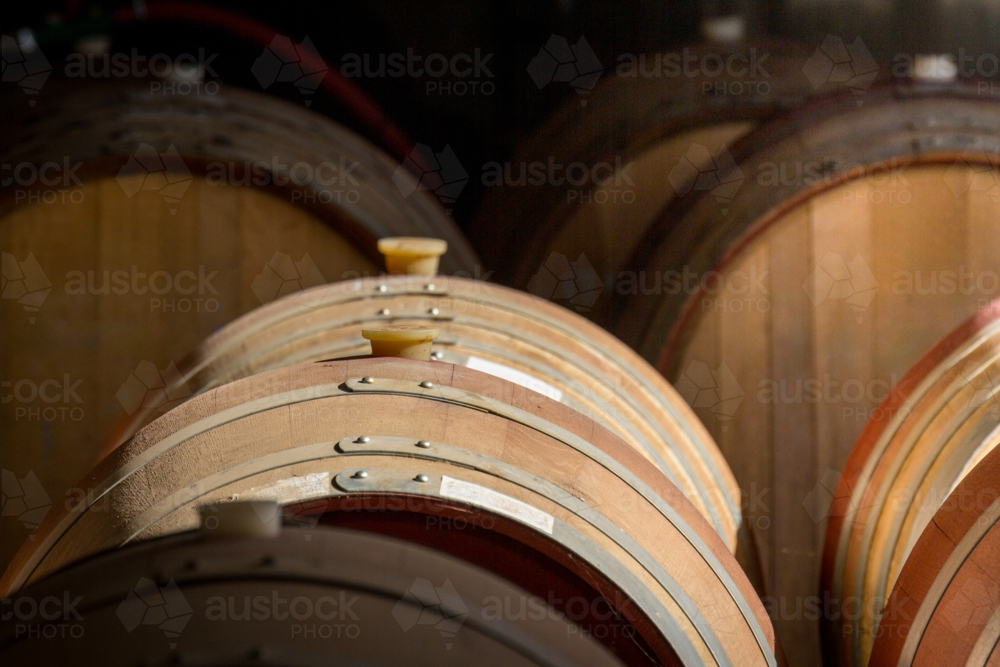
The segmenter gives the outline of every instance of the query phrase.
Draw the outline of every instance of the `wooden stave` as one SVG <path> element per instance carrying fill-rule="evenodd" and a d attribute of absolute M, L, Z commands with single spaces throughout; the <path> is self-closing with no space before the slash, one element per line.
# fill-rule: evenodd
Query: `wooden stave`
<path fill-rule="evenodd" d="M 404 199 L 392 181 L 396 164 L 378 149 L 326 119 L 297 106 L 262 95 L 223 87 L 218 95 L 157 96 L 144 91 L 141 84 L 125 87 L 54 80 L 32 110 L 4 97 L 5 113 L 10 102 L 12 132 L 4 134 L 2 153 L 14 163 L 84 162 L 77 174 L 88 197 L 85 232 L 92 235 L 102 254 L 62 261 L 63 241 L 44 237 L 58 232 L 58 223 L 32 203 L 22 204 L 21 190 L 0 192 L 0 218 L 4 223 L 4 249 L 20 260 L 33 251 L 55 283 L 63 276 L 46 264 L 41 248 L 56 254 L 61 270 L 94 268 L 100 282 L 101 269 L 128 267 L 132 247 L 156 246 L 140 257 L 157 269 L 183 270 L 219 261 L 237 284 L 217 311 L 200 315 L 149 314 L 141 312 L 139 297 L 62 296 L 59 283 L 40 312 L 52 312 L 43 334 L 48 354 L 24 354 L 21 345 L 39 334 L 13 318 L 3 326 L 11 335 L 4 379 L 41 381 L 71 371 L 75 379 L 84 378 L 84 425 L 58 423 L 48 430 L 38 421 L 21 425 L 11 412 L 4 415 L 4 431 L 32 452 L 5 449 L 3 468 L 20 476 L 37 472 L 49 498 L 59 495 L 90 466 L 98 453 L 77 442 L 98 443 L 107 439 L 117 406 L 114 392 L 139 360 L 162 364 L 188 351 L 207 334 L 253 306 L 254 296 L 247 287 L 273 251 L 306 244 L 327 277 L 377 272 L 375 243 L 377 236 L 419 234 L 447 237 L 452 250 L 442 258 L 445 270 L 474 272 L 478 260 L 459 229 L 425 191 Z M 181 232 L 174 238 L 160 234 L 173 223 L 156 192 L 150 216 L 162 208 L 163 219 L 148 229 L 117 218 L 109 230 L 105 214 L 88 199 L 108 192 L 140 210 L 145 191 L 128 200 L 113 178 L 141 142 L 164 149 L 168 142 L 180 151 L 193 180 L 179 207 L 184 215 L 212 217 L 213 209 L 238 206 L 237 195 L 266 208 L 249 216 L 292 211 L 312 225 L 307 232 L 330 236 L 313 246 L 303 230 L 267 220 L 247 238 L 268 235 L 283 239 L 256 265 L 247 253 L 212 250 L 202 246 L 220 235 Z M 283 163 L 355 160 L 358 190 L 365 193 L 358 204 L 297 205 L 296 194 L 322 195 L 341 186 L 324 186 L 328 172 L 312 174 L 302 187 L 210 186 L 203 176 L 210 161 L 240 164 L 258 159 L 270 162 L 275 155 Z M 122 369 L 106 370 L 90 361 L 104 356 L 119 335 L 130 341 L 121 352 Z M 1 562 L 6 563 L 26 533 L 17 523 L 5 524 Z M 134 336 L 135 319 L 161 329 L 171 320 L 173 335 Z M 52 305 L 57 297 L 73 303 L 64 309 Z M 176 257 L 158 246 L 170 248 L 173 240 L 177 245 Z M 49 464 L 53 457 L 63 462 L 58 468 Z M 130 226 L 141 231 L 119 233 Z"/>
<path fill-rule="evenodd" d="M 460 339 L 454 342 L 438 339 L 437 348 L 446 362 L 462 362 L 462 355 L 474 355 L 531 375 L 577 400 L 561 400 L 606 426 L 628 441 L 683 489 L 733 550 L 740 539 L 739 489 L 699 420 L 670 386 L 630 350 L 597 327 L 546 301 L 495 285 L 451 277 L 431 278 L 387 276 L 348 281 L 307 290 L 278 300 L 248 314 L 213 335 L 181 364 L 179 384 L 188 386 L 196 394 L 253 373 L 299 363 L 366 353 L 369 344 L 355 335 L 359 327 L 399 321 L 405 311 L 407 321 L 427 322 Z M 502 312 L 517 319 L 497 335 L 520 338 L 513 342 L 542 349 L 544 354 L 530 358 L 543 366 L 534 368 L 519 364 L 513 351 L 494 347 L 493 354 L 471 346 L 472 341 L 489 341 L 487 328 Z M 289 358 L 308 330 L 308 321 L 322 341 L 335 341 Z M 115 440 L 125 440 L 158 414 L 155 409 L 136 414 Z M 561 369 L 592 392 L 585 397 L 571 384 L 559 383 L 557 375 Z M 556 350 L 566 351 L 567 368 L 557 366 Z M 333 314 L 344 320 L 336 330 L 328 324 Z M 425 320 L 421 315 L 432 306 L 441 312 Z M 265 347 L 280 329 L 289 335 Z M 463 316 L 478 305 L 480 320 Z M 258 355 L 267 349 L 270 361 L 262 364 Z M 235 359 L 215 362 L 235 349 Z M 401 301 L 409 302 L 409 308 L 396 308 Z"/>
<path fill-rule="evenodd" d="M 14 607 L 19 597 L 39 599 L 69 591 L 83 601 L 80 626 L 85 630 L 96 613 L 123 600 L 142 577 L 161 585 L 169 579 L 192 608 L 193 591 L 210 587 L 230 600 L 257 591 L 266 582 L 279 597 L 293 600 L 293 592 L 318 601 L 318 594 L 353 590 L 355 600 L 372 590 L 392 601 L 404 599 L 414 578 L 446 576 L 462 601 L 486 601 L 491 598 L 525 600 L 527 593 L 489 572 L 428 549 L 391 538 L 342 529 L 308 529 L 284 528 L 277 537 L 210 539 L 196 533 L 181 534 L 106 553 L 68 569 L 24 591 L 10 601 Z M 193 634 L 187 626 L 169 652 L 166 639 L 124 632 L 121 623 L 110 622 L 115 634 L 100 635 L 83 650 L 77 637 L 52 647 L 53 641 L 22 642 L 21 649 L 36 663 L 71 644 L 87 664 L 136 664 L 201 652 L 201 660 L 209 659 L 208 642 L 239 660 L 255 652 L 265 661 L 277 651 L 286 659 L 296 651 L 295 641 L 305 644 L 296 664 L 328 664 L 329 655 L 352 653 L 349 643 L 380 627 L 395 627 L 385 617 L 372 626 L 362 611 L 335 616 L 336 621 L 359 621 L 355 637 L 332 634 L 317 653 L 304 636 L 290 642 L 272 629 L 283 622 L 269 614 L 251 633 L 231 632 L 225 640 L 214 634 L 227 626 L 209 622 L 195 642 L 183 642 Z M 483 614 L 472 614 L 470 632 L 490 634 L 500 655 L 486 658 L 499 665 L 516 658 L 531 664 L 623 664 L 595 640 L 575 631 L 548 606 L 549 613 L 540 620 L 484 618 Z M 384 636 L 382 643 L 366 643 L 361 653 L 370 660 L 379 652 L 397 654 L 392 660 L 424 665 L 438 664 L 453 647 L 442 638 L 438 646 L 411 640 L 403 629 L 399 637 Z M 9 658 L 18 651 L 17 635 L 6 627 L 0 649 Z M 469 646 L 458 640 L 456 648 L 470 661 Z M 512 623 L 507 627 L 489 628 L 491 619 Z M 231 664 L 219 656 L 217 664 Z M 194 614 L 195 628 L 202 618 Z M 464 621 L 455 630 L 463 632 Z"/>
<path fill-rule="evenodd" d="M 899 576 L 888 599 L 869 662 L 872 667 L 887 665 L 936 665 L 943 660 L 972 667 L 986 667 L 997 655 L 996 649 L 1000 628 L 996 622 L 1000 599 L 996 594 L 1000 581 L 1000 526 L 997 522 L 997 481 L 1000 477 L 1000 449 L 993 449 L 969 474 L 949 497 L 920 537 Z M 981 609 L 967 619 L 960 616 L 958 595 L 966 595 L 972 587 L 984 592 L 987 598 L 986 621 L 980 623 Z M 983 629 L 969 642 L 969 630 L 974 632 L 979 625 Z M 962 501 L 962 495 L 974 501 Z"/>
<path fill-rule="evenodd" d="M 956 419 L 984 427 L 987 434 L 974 435 L 973 445 L 996 446 L 995 432 L 1000 416 L 996 410 L 997 394 L 987 398 L 971 412 L 954 409 L 952 403 L 967 404 L 970 398 L 957 392 L 955 384 L 965 379 L 967 386 L 976 378 L 968 378 L 963 371 L 971 365 L 985 364 L 977 378 L 989 378 L 1000 369 L 1000 299 L 969 320 L 933 349 L 903 378 L 866 427 L 843 470 L 830 513 L 824 548 L 821 587 L 835 601 L 859 599 L 864 603 L 864 616 L 853 624 L 854 634 L 843 633 L 839 620 L 829 619 L 824 629 L 824 644 L 828 660 L 865 665 L 873 645 L 882 640 L 874 632 L 881 632 L 880 620 L 868 611 L 891 598 L 901 573 L 914 556 L 914 545 L 941 510 L 927 490 L 946 490 L 945 497 L 951 498 L 955 488 L 965 483 L 960 476 L 968 469 L 927 470 L 922 479 L 897 481 L 903 471 L 900 466 L 913 466 L 914 451 L 930 418 L 951 408 Z M 916 461 L 938 462 L 953 445 L 950 437 L 925 443 L 923 456 Z M 894 540 L 880 552 L 870 553 L 865 525 L 877 525 Z M 951 453 L 949 458 L 959 465 L 978 453 L 975 448 Z M 901 527 L 897 518 L 888 527 L 883 523 L 902 513 L 906 523 Z M 882 506 L 895 498 L 895 512 Z M 857 577 L 864 577 L 865 586 L 860 591 Z M 843 581 L 855 581 L 853 589 Z"/>
<path fill-rule="evenodd" d="M 457 367 L 442 364 L 385 359 L 376 360 L 367 359 L 306 365 L 291 369 L 285 369 L 235 382 L 198 397 L 169 413 L 146 428 L 131 441 L 111 454 L 80 487 L 85 489 L 94 488 L 111 472 L 116 476 L 121 464 L 134 465 L 135 457 L 142 456 L 142 450 L 155 445 L 166 433 L 183 427 L 184 423 L 197 422 L 198 418 L 214 412 L 221 407 L 220 401 L 240 405 L 239 400 L 226 400 L 235 398 L 231 392 L 241 393 L 241 387 L 249 388 L 265 379 L 272 385 L 276 382 L 288 388 L 289 383 L 301 385 L 303 390 L 294 395 L 298 398 L 312 396 L 310 386 L 316 382 L 303 376 L 328 377 L 335 367 L 340 375 L 347 370 L 349 375 L 363 370 L 374 375 L 377 371 L 384 379 L 389 369 L 393 370 L 389 377 L 407 376 L 414 386 L 418 378 L 433 377 L 437 384 L 443 384 L 446 377 L 454 378 L 452 384 L 463 382 L 515 402 L 523 408 L 544 410 L 548 416 L 554 418 L 572 431 L 579 432 L 588 436 L 588 440 L 602 449 L 611 449 L 628 469 L 635 471 L 645 482 L 652 483 L 656 491 L 652 497 L 670 499 L 671 507 L 677 505 L 678 519 L 691 527 L 688 537 L 705 546 L 699 547 L 706 553 L 712 552 L 711 561 L 720 563 L 724 574 L 720 574 L 721 570 L 713 570 L 738 591 L 735 595 L 745 602 L 744 613 L 749 613 L 762 628 L 767 626 L 766 618 L 752 590 L 719 538 L 672 485 L 634 452 L 613 436 L 580 415 L 541 396 L 492 377 Z M 90 523 L 85 529 L 78 519 L 71 530 L 75 530 L 74 543 L 78 538 L 90 540 L 92 546 L 102 539 L 97 533 L 108 534 L 108 530 L 114 530 L 113 525 L 99 530 L 97 525 L 108 521 L 98 508 L 96 512 L 85 513 L 81 517 L 96 520 L 98 524 Z M 127 507 L 127 501 L 148 504 L 156 500 L 150 498 L 151 489 L 143 482 L 145 489 L 136 494 L 119 484 L 114 490 L 115 498 L 108 500 L 116 507 Z M 69 515 L 68 507 L 60 505 L 48 516 L 40 531 L 45 535 L 56 535 L 49 530 L 61 525 L 69 526 L 62 521 Z M 183 516 L 176 512 L 168 523 L 174 530 L 183 528 L 192 518 L 185 507 Z M 221 489 L 215 499 L 224 502 L 236 492 L 236 487 L 229 485 Z M 18 578 L 18 568 L 11 568 L 5 576 L 5 589 Z M 179 473 L 199 476 L 208 472 L 203 466 L 200 471 L 176 468 Z M 49 548 L 49 536 L 35 543 L 36 548 L 44 550 Z M 30 562 L 32 556 L 26 548 L 22 551 L 22 564 Z M 120 510 L 114 520 L 120 527 L 127 519 Z M 572 491 L 573 495 L 591 495 L 582 486 Z M 738 624 L 732 616 L 712 622 Z M 377 430 L 384 421 L 384 414 L 372 423 Z M 401 459 L 403 465 L 412 467 L 412 459 Z M 147 530 L 142 533 L 142 537 L 151 537 L 154 531 Z M 554 470 L 550 467 L 551 475 L 562 474 L 562 471 Z M 328 470 L 330 461 L 326 461 L 322 470 Z M 85 552 L 78 551 L 78 542 L 74 558 Z M 182 489 L 185 483 L 178 479 L 177 483 Z M 144 480 L 152 480 L 144 476 L 152 473 L 143 472 Z M 431 408 L 437 408 L 436 402 L 431 402 Z M 474 410 L 471 415 L 484 414 Z M 425 464 L 424 468 L 430 470 L 430 464 Z M 351 426 L 352 431 L 361 426 Z M 352 433 L 350 440 L 358 437 Z M 202 500 L 212 500 L 207 495 Z M 370 399 L 378 396 L 368 396 L 363 398 Z M 388 432 L 384 426 L 380 432 Z M 480 429 L 477 433 L 489 433 Z M 429 410 L 425 405 L 421 411 Z M 689 588 L 695 585 L 687 582 Z M 762 640 L 770 643 L 770 638 Z M 713 604 L 719 605 L 716 599 Z"/>
<path fill-rule="evenodd" d="M 978 165 L 990 167 L 989 158 L 1000 151 L 1000 135 L 995 131 L 999 94 L 984 96 L 973 85 L 908 82 L 873 88 L 859 101 L 855 95 L 836 96 L 820 100 L 775 118 L 730 148 L 737 167 L 745 174 L 756 173 L 762 163 L 781 164 L 793 155 L 798 163 L 836 161 L 818 184 L 782 183 L 777 187 L 742 187 L 728 205 L 727 217 L 737 225 L 719 225 L 716 207 L 709 195 L 685 198 L 664 210 L 629 263 L 633 269 L 664 270 L 689 267 L 698 275 L 723 270 L 784 214 L 820 193 L 866 175 L 857 166 L 888 165 L 893 168 L 954 163 L 964 153 L 977 150 Z M 627 303 L 608 305 L 599 316 L 600 321 L 614 322 L 612 331 L 670 377 L 676 375 L 680 352 L 697 319 L 701 291 L 684 299 L 661 299 L 649 307 L 654 300 L 632 299 Z M 833 135 L 828 125 L 838 123 L 854 128 L 862 125 L 850 117 L 851 113 L 864 114 L 888 127 L 871 128 L 866 136 Z M 965 105 L 961 112 L 949 105 Z M 670 339 L 662 343 L 663 333 Z"/>

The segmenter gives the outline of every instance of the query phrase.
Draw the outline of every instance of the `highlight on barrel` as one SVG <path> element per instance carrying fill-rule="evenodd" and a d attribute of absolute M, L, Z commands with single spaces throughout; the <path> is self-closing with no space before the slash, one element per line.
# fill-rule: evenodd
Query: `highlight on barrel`
<path fill-rule="evenodd" d="M 67 82 L 53 79 L 32 109 L 3 96 L 6 129 L 0 142 L 5 162 L 17 167 L 0 195 L 0 244 L 3 250 L 4 291 L 0 364 L 17 400 L 3 404 L 3 442 L 0 465 L 21 480 L 33 475 L 48 500 L 59 496 L 92 465 L 116 423 L 141 402 L 143 382 L 153 391 L 172 373 L 172 364 L 219 327 L 261 304 L 301 288 L 381 271 L 376 242 L 382 236 L 436 236 L 450 248 L 440 261 L 443 272 L 474 272 L 477 259 L 461 233 L 432 196 L 416 187 L 416 180 L 374 146 L 322 116 L 269 96 L 220 86 L 217 94 L 157 95 L 121 82 Z M 5 564 L 29 531 L 13 519 L 4 522 L 0 561 Z M 405 197 L 396 183 L 414 187 Z M 54 173 L 65 178 L 49 189 Z"/>
<path fill-rule="evenodd" d="M 633 627 L 607 614 L 601 594 L 576 577 L 554 578 L 552 587 L 531 593 L 484 569 L 408 541 L 347 529 L 279 527 L 271 537 L 233 532 L 222 538 L 210 534 L 224 532 L 225 525 L 208 512 L 205 524 L 215 527 L 161 538 L 102 553 L 27 588 L 5 601 L 11 609 L 28 610 L 33 602 L 51 598 L 75 600 L 74 614 L 29 616 L 0 628 L 0 653 L 6 664 L 59 664 L 68 654 L 85 667 L 185 663 L 220 666 L 281 659 L 282 664 L 325 665 L 332 659 L 353 664 L 400 664 L 425 666 L 445 664 L 602 666 L 643 664 L 639 646 L 629 645 L 625 633 L 634 633 Z M 547 602 L 570 591 L 579 596 L 570 617 Z M 279 508 L 254 505 L 244 525 L 280 515 Z M 243 503 L 225 503 L 209 510 L 237 509 Z M 594 636 L 619 634 L 605 646 Z M 583 599 L 594 606 L 582 611 Z"/>
<path fill-rule="evenodd" d="M 939 541 L 918 549 L 919 542 L 939 539 L 934 526 L 946 531 L 946 538 L 958 544 L 961 537 L 949 532 L 942 516 L 969 516 L 969 521 L 996 521 L 996 512 L 989 509 L 999 482 L 995 463 L 974 474 L 978 463 L 987 461 L 1000 443 L 1000 301 L 996 301 L 945 339 L 906 375 L 863 432 L 844 469 L 830 512 L 824 551 L 822 587 L 840 613 L 827 621 L 825 646 L 828 659 L 842 665 L 890 664 L 869 662 L 872 646 L 882 640 L 892 645 L 902 639 L 896 626 L 911 618 L 909 606 L 893 607 L 890 594 L 900 587 L 901 570 L 913 570 L 905 595 L 916 594 L 912 577 L 927 577 L 932 563 L 923 549 L 943 549 Z M 963 480 L 967 477 L 984 477 L 993 487 L 993 498 L 982 501 L 979 485 L 970 490 Z"/>
<path fill-rule="evenodd" d="M 601 592 L 616 611 L 632 624 L 654 663 L 694 665 L 774 665 L 773 642 L 765 610 L 724 542 L 675 485 L 626 443 L 581 413 L 513 383 L 457 365 L 397 358 L 359 358 L 286 367 L 240 379 L 192 398 L 145 427 L 128 442 L 111 452 L 78 487 L 87 491 L 76 503 L 57 504 L 39 527 L 36 540 L 24 546 L 1 582 L 6 596 L 82 558 L 126 544 L 195 528 L 199 523 L 198 506 L 236 500 L 275 500 L 285 507 L 321 501 L 324 522 L 347 521 L 353 528 L 371 522 L 400 535 L 408 513 L 464 520 L 515 540 L 509 551 L 531 555 L 539 565 L 518 570 L 543 576 L 551 562 L 601 587 L 602 578 L 589 579 L 586 573 L 597 572 L 609 583 Z M 506 560 L 503 547 L 468 544 L 480 533 L 451 529 L 433 547 L 463 550 L 465 560 L 488 567 Z"/>
<path fill-rule="evenodd" d="M 195 395 L 233 380 L 288 365 L 368 353 L 369 342 L 362 329 L 404 325 L 441 333 L 433 344 L 432 359 L 482 371 L 522 385 L 581 412 L 618 435 L 667 475 L 701 511 L 733 551 L 739 546 L 740 558 L 752 565 L 754 556 L 748 537 L 741 532 L 741 493 L 711 438 L 685 403 L 656 371 L 612 335 L 571 312 L 533 296 L 484 282 L 452 277 L 388 276 L 346 281 L 307 290 L 269 303 L 216 332 L 178 365 L 178 378 L 165 389 L 168 395 Z M 121 429 L 113 444 L 120 443 L 162 412 L 160 407 L 137 411 Z M 372 339 L 372 349 L 385 344 Z"/>
<path fill-rule="evenodd" d="M 814 589 L 819 576 L 826 502 L 861 429 L 895 383 L 942 338 L 1000 293 L 1000 199 L 998 189 L 1000 94 L 990 96 L 961 85 L 901 82 L 817 102 L 775 119 L 730 148 L 734 164 L 715 173 L 722 182 L 739 171 L 743 183 L 731 197 L 694 191 L 666 208 L 631 263 L 636 280 L 604 301 L 607 308 L 598 319 L 655 365 L 697 410 L 744 490 L 755 489 L 770 523 L 758 522 L 762 564 L 769 592 L 791 604 Z M 820 657 L 818 619 L 776 621 L 777 632 L 796 635 L 785 643 L 791 663 L 815 663 Z"/>
<path fill-rule="evenodd" d="M 868 664 L 872 667 L 928 667 L 945 664 L 969 667 L 987 667 L 1000 662 L 1000 517 L 1000 449 L 994 448 L 969 472 L 936 513 L 912 548 L 883 611 Z"/>

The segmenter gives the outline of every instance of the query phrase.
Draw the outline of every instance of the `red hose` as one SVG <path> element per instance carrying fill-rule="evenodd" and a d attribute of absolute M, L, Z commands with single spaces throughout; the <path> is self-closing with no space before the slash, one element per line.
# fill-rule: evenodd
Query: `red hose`
<path fill-rule="evenodd" d="M 289 53 L 279 53 L 290 61 L 301 60 L 307 71 L 327 70 L 321 81 L 321 87 L 332 96 L 372 134 L 382 146 L 392 152 L 401 163 L 410 155 L 412 145 L 403 131 L 394 124 L 368 95 L 334 69 L 328 67 L 318 54 L 308 52 L 301 54 L 293 51 Z M 282 43 L 272 44 L 273 38 L 279 34 L 271 27 L 235 12 L 194 3 L 166 1 L 146 2 L 144 16 L 137 16 L 133 7 L 123 7 L 115 12 L 115 22 L 123 24 L 150 19 L 184 21 L 205 25 L 239 37 L 262 49 L 267 48 L 278 51 L 282 48 Z"/>

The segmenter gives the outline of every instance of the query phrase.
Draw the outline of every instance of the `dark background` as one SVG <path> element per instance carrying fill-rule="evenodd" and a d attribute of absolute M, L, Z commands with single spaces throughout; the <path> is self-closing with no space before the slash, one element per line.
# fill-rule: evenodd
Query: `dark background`
<path fill-rule="evenodd" d="M 472 177 L 456 203 L 453 216 L 466 228 L 484 192 L 476 177 L 483 163 L 506 160 L 518 142 L 576 93 L 567 85 L 553 85 L 538 89 L 527 72 L 527 65 L 552 34 L 564 36 L 572 43 L 584 35 L 607 72 L 622 53 L 649 53 L 699 41 L 702 18 L 733 14 L 744 16 L 748 42 L 772 38 L 801 42 L 813 49 L 830 33 L 848 41 L 860 36 L 877 60 L 889 63 L 896 53 L 991 53 L 1000 41 L 1000 3 L 996 0 L 871 0 L 725 1 L 703 2 L 524 0 L 470 2 L 367 0 L 363 2 L 270 2 L 248 0 L 201 4 L 230 10 L 268 25 L 297 43 L 308 37 L 332 70 L 341 68 L 345 54 L 414 53 L 418 55 L 468 53 L 494 54 L 488 62 L 495 90 L 491 95 L 427 93 L 426 78 L 356 78 L 351 80 L 373 98 L 413 143 L 452 147 Z M 77 39 L 89 34 L 109 34 L 112 53 L 196 53 L 199 48 L 219 55 L 211 64 L 223 82 L 261 91 L 249 68 L 262 49 L 245 38 L 193 21 L 151 21 L 112 25 L 107 18 L 134 5 L 73 0 L 62 2 L 7 3 L 2 20 L 3 34 L 10 35 L 26 25 L 36 32 L 56 70 Z M 376 143 L 386 144 L 345 111 L 337 100 L 320 90 L 311 106 L 360 132 Z M 268 92 L 302 104 L 302 97 L 293 86 L 273 86 Z"/>

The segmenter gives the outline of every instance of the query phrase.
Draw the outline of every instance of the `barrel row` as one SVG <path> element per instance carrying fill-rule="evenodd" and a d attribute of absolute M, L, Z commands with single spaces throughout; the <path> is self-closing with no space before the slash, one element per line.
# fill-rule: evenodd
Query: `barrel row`
<path fill-rule="evenodd" d="M 663 664 L 775 664 L 769 621 L 750 584 L 720 537 L 675 486 L 628 444 L 581 414 L 538 393 L 487 374 L 439 361 L 365 357 L 292 366 L 252 375 L 201 394 L 161 416 L 107 456 L 79 486 L 90 491 L 80 503 L 56 505 L 2 579 L 5 595 L 30 585 L 79 560 L 125 545 L 195 529 L 200 525 L 199 509 L 233 500 L 277 500 L 284 506 L 323 500 L 323 521 L 336 522 L 343 516 L 353 529 L 375 524 L 395 535 L 405 535 L 400 514 L 446 516 L 453 510 L 468 521 L 515 538 L 514 552 L 540 552 L 580 578 L 595 570 L 610 582 L 601 592 L 639 632 L 656 660 Z M 451 529 L 434 541 L 435 548 L 461 550 L 465 559 L 484 566 L 504 562 L 503 550 L 482 544 L 466 544 L 475 534 Z M 487 522 L 483 510 L 508 520 Z"/>
<path fill-rule="evenodd" d="M 970 530 L 969 545 L 959 562 L 982 558 L 981 573 L 994 588 L 1000 573 L 1000 560 L 970 555 L 979 547 L 989 554 L 992 530 L 996 522 L 997 466 L 995 451 L 1000 439 L 1000 305 L 997 300 L 939 344 L 906 375 L 863 432 L 844 469 L 828 521 L 822 586 L 842 611 L 828 622 L 826 643 L 830 659 L 844 665 L 897 664 L 875 656 L 873 646 L 888 642 L 902 652 L 900 628 L 907 619 L 915 621 L 901 664 L 932 664 L 927 656 L 916 660 L 920 629 L 907 605 L 921 601 L 911 595 L 928 590 L 913 588 L 916 576 L 927 584 L 935 567 L 942 568 Z M 991 612 L 999 603 L 990 597 L 991 585 L 983 584 L 986 612 Z M 992 630 L 995 644 L 997 627 L 983 626 L 983 631 Z M 945 655 L 928 647 L 929 656 Z M 960 588 L 963 584 L 954 579 L 949 585 Z M 906 595 L 907 602 L 891 602 Z M 964 528 L 952 530 L 957 520 Z"/>

